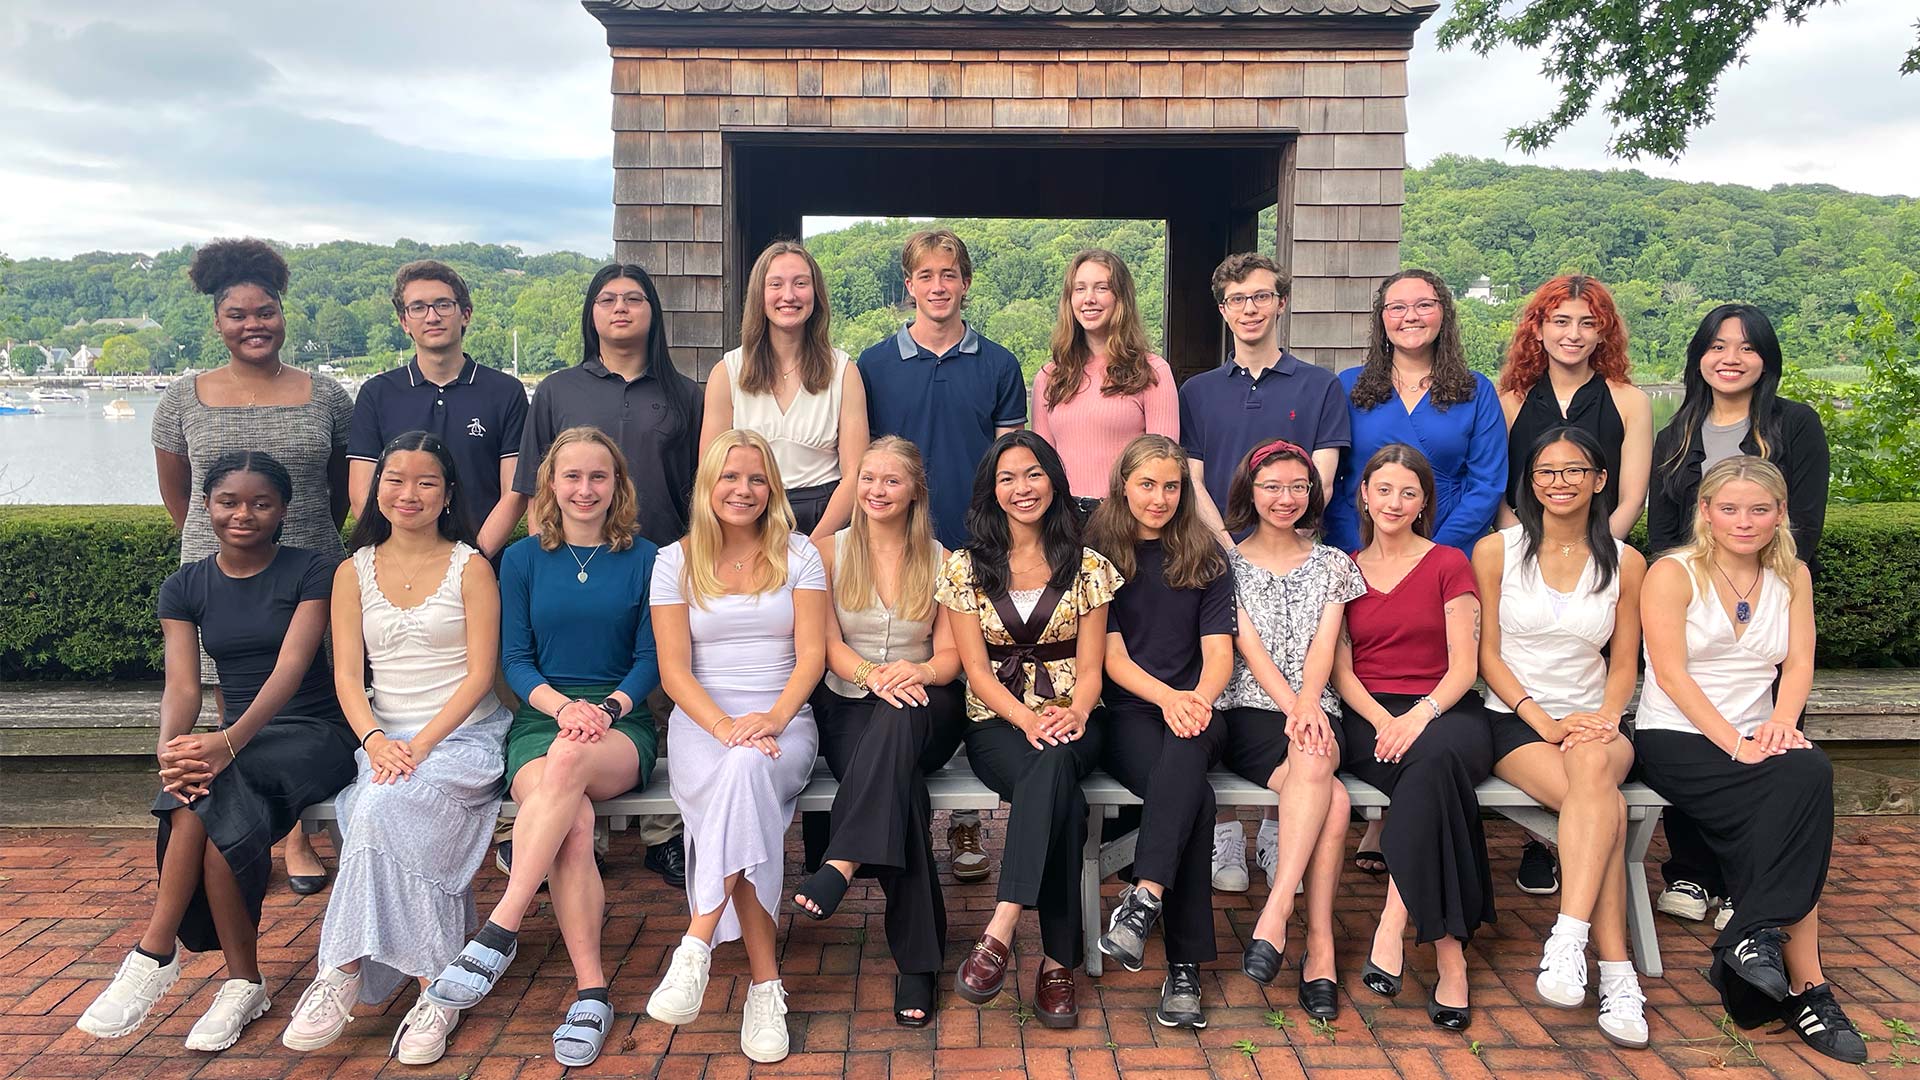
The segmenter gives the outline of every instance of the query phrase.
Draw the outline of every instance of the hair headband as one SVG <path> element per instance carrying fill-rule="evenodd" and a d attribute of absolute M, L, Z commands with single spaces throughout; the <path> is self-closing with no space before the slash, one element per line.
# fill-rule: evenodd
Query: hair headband
<path fill-rule="evenodd" d="M 1263 466 L 1267 459 L 1281 452 L 1292 452 L 1310 463 L 1312 458 L 1303 447 L 1283 439 L 1275 439 L 1257 448 L 1249 459 L 1249 470 L 1256 471 Z"/>

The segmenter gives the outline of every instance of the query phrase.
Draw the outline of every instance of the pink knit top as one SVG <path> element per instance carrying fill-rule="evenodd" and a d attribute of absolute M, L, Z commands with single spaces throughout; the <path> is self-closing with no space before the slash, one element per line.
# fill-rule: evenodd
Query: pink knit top
<path fill-rule="evenodd" d="M 1157 382 L 1140 395 L 1128 397 L 1102 395 L 1101 388 L 1105 380 L 1106 357 L 1094 356 L 1087 365 L 1085 381 L 1079 392 L 1055 409 L 1047 408 L 1046 397 L 1051 361 L 1036 373 L 1032 389 L 1033 429 L 1055 447 L 1063 460 L 1072 496 L 1104 499 L 1108 494 L 1111 468 L 1128 441 L 1144 433 L 1160 434 L 1179 440 L 1179 409 L 1177 388 L 1169 365 L 1160 356 L 1149 354 L 1148 360 Z"/>

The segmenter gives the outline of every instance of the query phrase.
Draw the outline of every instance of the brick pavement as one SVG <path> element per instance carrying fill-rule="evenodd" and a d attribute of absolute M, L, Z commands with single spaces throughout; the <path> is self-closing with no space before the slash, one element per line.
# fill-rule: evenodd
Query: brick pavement
<path fill-rule="evenodd" d="M 641 869 L 637 843 L 614 837 L 605 943 L 617 1016 L 604 1057 L 574 1075 L 688 1080 L 835 1074 L 865 1080 L 1034 1076 L 1052 1080 L 1148 1080 L 1179 1075 L 1243 1078 L 1642 1077 L 1821 1077 L 1862 1075 L 1814 1055 L 1789 1034 L 1750 1033 L 1751 1050 L 1716 1030 L 1720 1009 L 1704 977 L 1710 928 L 1658 917 L 1668 975 L 1647 984 L 1654 1049 L 1640 1052 L 1612 1048 L 1594 1026 L 1592 1009 L 1565 1013 L 1537 1003 L 1528 970 L 1556 908 L 1511 886 L 1521 835 L 1506 823 L 1489 823 L 1501 919 L 1470 945 L 1476 1024 L 1464 1037 L 1431 1027 L 1422 1007 L 1431 975 L 1431 952 L 1411 949 L 1407 989 L 1394 1004 L 1372 997 L 1355 977 L 1383 885 L 1348 870 L 1337 907 L 1343 980 L 1342 1013 L 1331 1032 L 1311 1030 L 1295 1001 L 1292 967 L 1264 993 L 1237 972 L 1239 953 L 1265 890 L 1217 898 L 1221 960 L 1203 972 L 1211 1026 L 1201 1033 L 1160 1029 L 1147 1014 L 1157 1001 L 1159 941 L 1139 975 L 1113 969 L 1095 984 L 1082 977 L 1082 1027 L 1056 1032 L 1025 1021 L 1015 1001 L 981 1011 L 945 992 L 935 1026 L 912 1032 L 890 1022 L 891 972 L 884 945 L 878 890 L 856 884 L 836 919 L 820 924 L 782 913 L 782 968 L 789 991 L 794 1054 L 779 1065 L 754 1067 L 737 1052 L 737 1024 L 747 980 L 740 946 L 723 948 L 714 963 L 706 1017 L 675 1032 L 644 1017 L 641 1008 L 685 922 L 683 896 Z M 218 955 L 196 955 L 146 1028 L 124 1039 L 100 1042 L 71 1028 L 75 1018 L 110 977 L 146 918 L 151 877 L 152 833 L 133 829 L 0 830 L 0 1077 L 288 1078 L 418 1076 L 489 1080 L 559 1076 L 547 1037 L 572 989 L 570 969 L 547 913 L 528 920 L 517 962 L 494 995 L 467 1016 L 438 1065 L 415 1069 L 386 1061 L 386 1045 L 414 993 L 405 991 L 378 1014 L 363 1013 L 340 1041 L 316 1055 L 293 1054 L 277 1043 L 289 1008 L 309 978 L 326 895 L 298 898 L 278 884 L 267 900 L 260 957 L 275 1007 L 224 1055 L 189 1053 L 180 1043 L 217 988 Z M 1920 1046 L 1893 1047 L 1884 1019 L 1920 1026 L 1920 900 L 1912 886 L 1920 861 L 1920 818 L 1843 818 L 1825 904 L 1827 969 L 1852 1017 L 1873 1037 L 1870 1075 L 1920 1075 L 1920 1066 L 1890 1066 L 1891 1054 L 1920 1058 Z M 992 886 L 949 887 L 951 957 L 985 925 Z M 479 879 L 484 907 L 504 883 L 489 864 Z M 1030 915 L 1020 940 L 1038 937 Z"/>

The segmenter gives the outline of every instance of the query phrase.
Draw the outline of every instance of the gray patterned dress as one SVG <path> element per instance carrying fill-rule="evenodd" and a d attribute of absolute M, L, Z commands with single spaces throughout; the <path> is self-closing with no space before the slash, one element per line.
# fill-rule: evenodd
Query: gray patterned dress
<path fill-rule="evenodd" d="M 1296 692 L 1303 682 L 1304 664 L 1326 603 L 1345 603 L 1363 594 L 1367 586 L 1354 560 L 1328 545 L 1315 544 L 1306 561 L 1286 574 L 1278 576 L 1246 559 L 1236 550 L 1228 550 L 1228 561 L 1234 576 L 1239 606 L 1252 623 L 1274 664 Z M 1216 706 L 1222 709 L 1249 708 L 1279 711 L 1269 695 L 1260 687 L 1237 649 L 1231 679 Z M 1339 698 L 1329 684 L 1321 694 L 1321 710 L 1337 725 L 1341 714 Z"/>

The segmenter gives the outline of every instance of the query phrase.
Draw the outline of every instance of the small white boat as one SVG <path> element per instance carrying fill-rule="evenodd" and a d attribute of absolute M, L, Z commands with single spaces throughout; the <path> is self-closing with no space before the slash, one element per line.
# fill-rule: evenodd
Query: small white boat
<path fill-rule="evenodd" d="M 125 398 L 117 398 L 102 408 L 102 413 L 105 419 L 133 419 L 136 415 L 135 410 Z"/>
<path fill-rule="evenodd" d="M 84 400 L 81 396 L 68 390 L 56 388 L 36 389 L 29 394 L 31 399 L 38 402 L 60 401 L 71 402 Z"/>
<path fill-rule="evenodd" d="M 44 411 L 39 406 L 32 404 L 19 404 L 8 394 L 0 391 L 0 415 L 33 415 L 40 414 Z"/>

